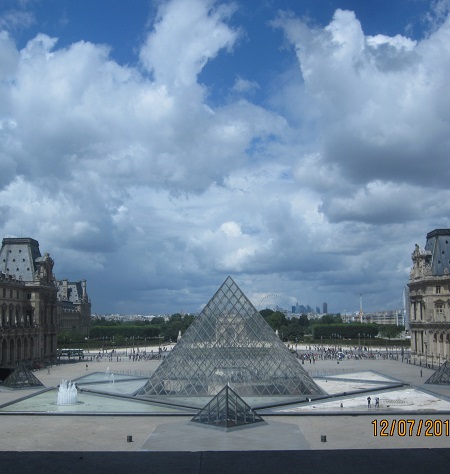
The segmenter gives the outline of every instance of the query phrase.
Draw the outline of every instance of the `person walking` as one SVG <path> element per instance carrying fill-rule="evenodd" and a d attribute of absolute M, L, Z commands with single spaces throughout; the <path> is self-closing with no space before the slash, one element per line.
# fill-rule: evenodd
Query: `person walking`
<path fill-rule="evenodd" d="M 371 398 L 369 395 L 367 398 L 368 407 L 370 410 L 371 406 Z"/>
<path fill-rule="evenodd" d="M 375 400 L 375 408 L 379 408 L 379 397 L 376 397 Z"/>

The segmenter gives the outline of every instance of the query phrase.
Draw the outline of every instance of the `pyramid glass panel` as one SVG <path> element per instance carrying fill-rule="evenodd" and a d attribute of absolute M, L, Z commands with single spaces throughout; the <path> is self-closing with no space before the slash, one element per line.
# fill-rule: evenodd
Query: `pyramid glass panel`
<path fill-rule="evenodd" d="M 449 361 L 445 361 L 434 373 L 425 383 L 427 384 L 431 384 L 450 385 L 450 363 Z"/>
<path fill-rule="evenodd" d="M 150 398 L 155 396 L 194 397 L 214 396 L 227 384 L 241 397 L 288 396 L 312 396 L 325 394 L 301 366 L 296 358 L 280 340 L 264 319 L 235 283 L 232 278 L 228 277 L 168 356 L 164 360 L 142 389 L 135 395 Z"/>
<path fill-rule="evenodd" d="M 40 381 L 31 371 L 25 364 L 21 364 L 3 381 L 3 386 L 6 387 L 15 389 L 20 388 L 26 388 L 44 386 Z"/>
<path fill-rule="evenodd" d="M 193 417 L 191 421 L 202 424 L 210 425 L 227 429 L 251 425 L 257 423 L 264 422 L 264 420 L 232 390 L 229 386 L 225 386 L 208 404 Z"/>

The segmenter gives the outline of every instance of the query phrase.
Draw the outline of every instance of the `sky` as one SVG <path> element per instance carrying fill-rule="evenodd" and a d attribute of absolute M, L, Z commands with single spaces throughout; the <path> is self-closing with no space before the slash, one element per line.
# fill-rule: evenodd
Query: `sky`
<path fill-rule="evenodd" d="M 428 231 L 450 227 L 449 157 L 450 153 L 450 0 L 248 0 L 224 1 L 202 0 L 0 0 L 0 236 L 35 238 L 55 261 L 54 276 L 75 281 L 86 279 L 93 313 L 154 314 L 200 311 L 229 274 L 258 309 L 275 304 L 287 308 L 296 303 L 321 307 L 327 301 L 329 313 L 358 311 L 361 294 L 365 312 L 402 308 L 402 291 L 408 281 L 414 244 L 424 247 Z"/>

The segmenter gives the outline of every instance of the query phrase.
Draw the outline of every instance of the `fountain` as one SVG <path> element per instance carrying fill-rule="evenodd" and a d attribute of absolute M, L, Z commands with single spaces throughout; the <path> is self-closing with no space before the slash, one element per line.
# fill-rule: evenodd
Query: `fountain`
<path fill-rule="evenodd" d="M 73 405 L 77 404 L 78 392 L 75 383 L 68 381 L 63 379 L 59 387 L 57 399 L 57 405 Z"/>

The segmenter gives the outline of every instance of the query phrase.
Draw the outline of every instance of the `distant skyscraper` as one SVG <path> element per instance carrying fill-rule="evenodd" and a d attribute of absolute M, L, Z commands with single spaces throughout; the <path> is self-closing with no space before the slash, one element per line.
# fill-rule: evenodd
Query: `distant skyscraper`
<path fill-rule="evenodd" d="M 327 314 L 328 312 L 328 306 L 326 302 L 324 302 L 323 305 L 323 314 Z"/>

